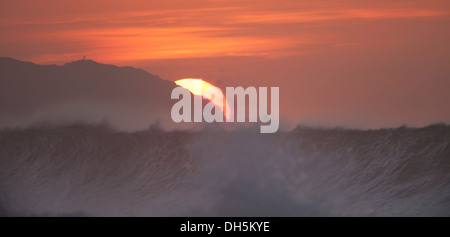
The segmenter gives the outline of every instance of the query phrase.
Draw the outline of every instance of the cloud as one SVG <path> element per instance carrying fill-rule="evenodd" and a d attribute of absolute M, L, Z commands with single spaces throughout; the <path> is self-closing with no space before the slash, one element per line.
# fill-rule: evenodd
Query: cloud
<path fill-rule="evenodd" d="M 254 12 L 250 12 L 243 14 L 235 15 L 232 20 L 233 23 L 269 23 L 273 24 L 288 23 L 303 23 L 310 22 L 329 21 L 355 19 L 380 19 L 403 18 L 430 17 L 445 16 L 450 15 L 450 11 L 427 10 L 405 9 L 379 9 L 375 10 L 369 9 L 347 9 L 343 10 L 335 9 L 329 9 L 327 10 L 316 10 L 277 12 L 270 11 Z"/>
<path fill-rule="evenodd" d="M 157 6 L 149 9 L 144 3 L 140 9 L 136 2 L 130 3 L 134 8 L 117 9 L 92 13 L 87 13 L 83 10 L 65 10 L 67 14 L 56 14 L 21 16 L 17 17 L 6 14 L 1 18 L 0 28 L 3 36 L 0 42 L 0 49 L 8 55 L 41 63 L 62 62 L 85 55 L 89 55 L 105 62 L 114 62 L 153 59 L 188 58 L 200 58 L 230 56 L 280 57 L 305 53 L 301 45 L 338 44 L 331 39 L 338 32 L 330 31 L 326 35 L 316 32 L 292 29 L 292 24 L 297 25 L 309 24 L 311 28 L 322 22 L 333 24 L 342 21 L 367 19 L 371 20 L 409 18 L 421 18 L 448 17 L 450 10 L 438 9 L 431 4 L 429 9 L 409 3 L 403 8 L 393 4 L 380 8 L 353 8 L 349 5 L 311 4 L 307 5 L 290 2 L 284 7 L 271 5 L 269 2 L 256 6 L 247 1 L 237 4 L 227 4 L 223 2 L 209 2 L 202 7 L 194 8 L 197 4 L 204 1 L 197 1 L 190 7 Z M 30 44 L 35 46 L 26 48 Z"/>

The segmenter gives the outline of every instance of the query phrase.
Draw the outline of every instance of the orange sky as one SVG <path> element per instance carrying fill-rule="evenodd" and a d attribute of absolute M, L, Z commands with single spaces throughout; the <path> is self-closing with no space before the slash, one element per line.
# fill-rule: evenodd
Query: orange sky
<path fill-rule="evenodd" d="M 450 16 L 450 2 L 446 0 L 408 1 L 364 1 L 262 1 L 248 0 L 244 1 L 224 0 L 163 1 L 135 0 L 122 1 L 106 0 L 89 1 L 85 0 L 71 1 L 45 0 L 38 1 L 24 0 L 0 1 L 0 51 L 2 55 L 43 64 L 52 63 L 62 63 L 79 59 L 84 55 L 99 62 L 140 67 L 170 80 L 189 77 L 202 77 L 223 86 L 254 85 L 280 86 L 282 108 L 281 112 L 286 120 L 315 124 L 341 125 L 357 127 L 395 126 L 405 124 L 420 126 L 439 121 L 450 122 L 449 68 Z"/>

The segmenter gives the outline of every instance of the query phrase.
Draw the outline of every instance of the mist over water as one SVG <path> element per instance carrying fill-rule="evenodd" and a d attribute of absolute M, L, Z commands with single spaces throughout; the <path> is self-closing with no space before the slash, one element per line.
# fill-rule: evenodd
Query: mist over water
<path fill-rule="evenodd" d="M 67 125 L 42 125 L 19 129 L 1 129 L 0 134 L 0 214 L 4 216 L 278 216 L 450 216 L 450 125 L 434 125 L 423 128 L 410 128 L 402 127 L 393 129 L 367 130 L 326 129 L 299 127 L 289 132 L 280 132 L 273 134 L 261 134 L 252 128 L 229 131 L 208 128 L 198 131 L 165 131 L 156 126 L 137 132 L 121 132 L 105 124 L 90 125 L 82 124 Z"/>

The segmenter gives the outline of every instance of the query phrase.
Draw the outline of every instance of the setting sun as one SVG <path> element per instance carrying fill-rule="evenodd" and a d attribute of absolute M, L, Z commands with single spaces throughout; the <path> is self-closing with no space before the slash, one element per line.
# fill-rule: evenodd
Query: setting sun
<path fill-rule="evenodd" d="M 213 97 L 205 94 L 207 90 L 212 88 L 216 88 L 215 86 L 201 79 L 189 78 L 184 78 L 186 79 L 182 79 L 175 81 L 176 84 L 188 90 L 194 95 L 202 96 L 204 98 L 209 100 L 219 107 L 223 112 L 228 120 L 229 117 L 230 119 L 230 112 L 225 108 L 229 108 L 229 106 L 227 101 L 225 97 L 221 91 L 219 92 L 222 93 L 223 103 L 217 103 L 215 102 Z"/>

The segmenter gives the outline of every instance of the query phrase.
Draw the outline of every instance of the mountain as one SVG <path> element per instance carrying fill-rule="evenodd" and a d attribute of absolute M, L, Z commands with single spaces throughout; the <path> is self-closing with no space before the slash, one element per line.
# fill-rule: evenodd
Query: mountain
<path fill-rule="evenodd" d="M 0 57 L 0 127 L 21 126 L 42 122 L 96 122 L 105 120 L 121 129 L 130 130 L 139 129 L 157 121 L 164 123 L 170 123 L 170 109 L 174 102 L 170 98 L 170 93 L 176 85 L 172 82 L 160 78 L 143 70 L 130 67 L 120 67 L 98 63 L 91 60 L 84 60 L 76 61 L 62 65 L 39 65 L 29 62 L 25 62 L 5 57 Z"/>

